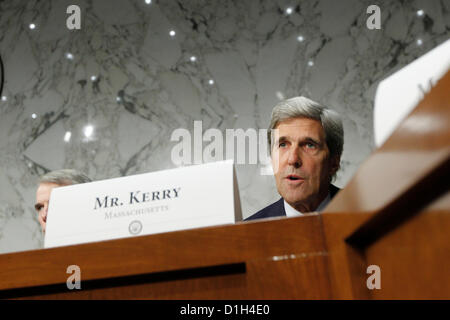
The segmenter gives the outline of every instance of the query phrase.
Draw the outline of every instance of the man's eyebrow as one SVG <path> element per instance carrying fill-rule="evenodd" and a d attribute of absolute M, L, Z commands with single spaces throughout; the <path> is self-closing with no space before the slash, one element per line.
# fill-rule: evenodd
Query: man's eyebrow
<path fill-rule="evenodd" d="M 303 142 L 312 142 L 318 145 L 321 145 L 321 142 L 311 137 L 305 137 L 303 140 Z"/>
<path fill-rule="evenodd" d="M 303 137 L 299 143 L 305 143 L 310 142 L 315 144 L 319 146 L 321 146 L 324 144 L 319 141 L 319 140 L 312 138 L 314 137 L 307 136 L 305 137 Z M 275 144 L 278 144 L 286 141 L 293 140 L 288 136 L 282 136 L 277 139 L 279 140 L 276 140 Z"/>
<path fill-rule="evenodd" d="M 288 140 L 288 136 L 283 136 L 279 137 L 276 141 L 277 143 Z"/>
<path fill-rule="evenodd" d="M 320 141 L 312 137 L 308 136 L 304 137 L 301 140 L 302 143 L 307 142 L 312 142 L 320 145 L 321 143 Z M 288 136 L 282 136 L 278 138 L 277 142 L 280 142 L 292 139 Z"/>

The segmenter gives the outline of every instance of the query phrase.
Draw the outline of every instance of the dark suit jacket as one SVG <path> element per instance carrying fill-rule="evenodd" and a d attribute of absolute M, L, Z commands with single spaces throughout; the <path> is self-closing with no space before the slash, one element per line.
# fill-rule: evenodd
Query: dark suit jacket
<path fill-rule="evenodd" d="M 286 214 L 284 206 L 284 200 L 285 199 L 281 198 L 279 200 L 266 207 L 254 214 L 244 220 L 245 221 L 246 221 L 265 218 L 272 217 L 282 216 L 286 216 Z M 335 196 L 340 189 L 330 184 L 330 190 L 329 188 L 331 200 L 334 196 Z"/>

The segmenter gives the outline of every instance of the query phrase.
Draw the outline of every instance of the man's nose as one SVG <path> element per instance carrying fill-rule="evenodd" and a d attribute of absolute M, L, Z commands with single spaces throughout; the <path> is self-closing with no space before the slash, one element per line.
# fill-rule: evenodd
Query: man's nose
<path fill-rule="evenodd" d="M 289 151 L 288 160 L 288 164 L 297 168 L 301 166 L 302 164 L 302 163 L 298 146 L 297 148 L 293 148 Z"/>

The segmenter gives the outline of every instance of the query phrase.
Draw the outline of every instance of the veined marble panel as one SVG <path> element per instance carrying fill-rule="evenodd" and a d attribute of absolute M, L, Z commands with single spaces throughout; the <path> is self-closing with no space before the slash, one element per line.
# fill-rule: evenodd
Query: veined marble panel
<path fill-rule="evenodd" d="M 171 151 L 175 143 L 170 141 L 171 132 L 179 127 L 192 131 L 194 120 L 203 120 L 203 129 L 267 128 L 272 108 L 280 99 L 303 95 L 334 108 L 344 117 L 345 143 L 341 167 L 336 184 L 343 187 L 374 147 L 372 116 L 373 98 L 379 81 L 449 38 L 450 22 L 450 3 L 446 0 L 400 2 L 394 1 L 378 1 L 382 17 L 382 30 L 370 30 L 366 27 L 368 0 L 319 0 L 303 1 L 265 0 L 181 1 L 107 0 L 53 0 L 49 1 L 3 0 L 0 4 L 0 53 L 5 65 L 5 84 L 0 105 L 0 253 L 38 248 L 42 246 L 43 239 L 33 206 L 38 177 L 49 170 L 73 168 L 83 171 L 93 179 L 102 179 L 172 168 Z M 279 198 L 273 177 L 259 175 L 259 165 L 237 165 L 237 171 L 244 218 Z M 68 30 L 66 8 L 74 3 L 82 9 L 82 30 Z M 92 133 L 88 138 L 84 133 L 87 125 L 92 127 Z"/>

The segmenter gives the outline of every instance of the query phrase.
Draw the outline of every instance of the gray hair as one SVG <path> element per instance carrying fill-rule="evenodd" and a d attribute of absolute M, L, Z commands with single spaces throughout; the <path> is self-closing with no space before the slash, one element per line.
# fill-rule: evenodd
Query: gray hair
<path fill-rule="evenodd" d="M 272 112 L 271 122 L 268 133 L 268 140 L 271 151 L 272 149 L 273 131 L 279 123 L 285 120 L 293 118 L 308 118 L 320 121 L 324 130 L 326 139 L 326 143 L 330 151 L 330 157 L 341 157 L 343 151 L 344 137 L 344 133 L 342 121 L 338 113 L 322 105 L 303 96 L 299 96 L 279 102 L 274 108 Z"/>
<path fill-rule="evenodd" d="M 76 170 L 72 169 L 60 169 L 62 170 L 57 170 L 49 172 L 40 177 L 39 183 L 54 183 L 60 185 L 68 185 L 84 183 L 90 182 L 92 181 L 89 177 L 82 173 Z"/>

